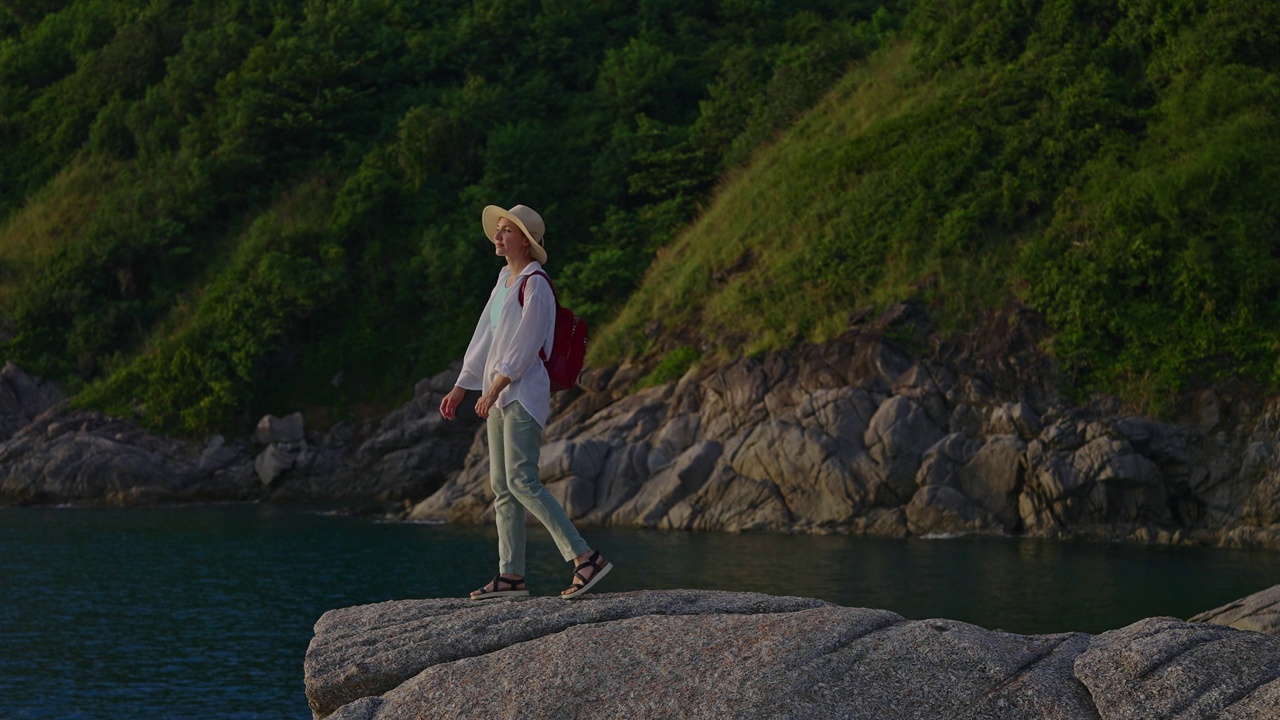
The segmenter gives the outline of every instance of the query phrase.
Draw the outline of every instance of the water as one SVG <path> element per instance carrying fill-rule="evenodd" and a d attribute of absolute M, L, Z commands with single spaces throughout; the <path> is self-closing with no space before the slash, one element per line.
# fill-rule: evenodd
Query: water
<path fill-rule="evenodd" d="M 494 574 L 496 541 L 492 528 L 386 524 L 299 508 L 243 505 L 135 509 L 67 508 L 0 508 L 0 719 L 309 718 L 302 681 L 302 662 L 315 620 L 329 608 L 394 599 L 464 595 Z M 600 591 L 689 587 L 814 596 L 843 605 L 890 609 L 912 619 L 945 617 L 1015 632 L 1106 631 L 1152 615 L 1187 617 L 1280 582 L 1280 553 L 964 538 L 945 540 L 672 533 L 587 529 L 586 536 L 619 566 Z M 530 532 L 530 583 L 535 595 L 552 595 L 568 585 L 570 574 L 544 532 Z"/>

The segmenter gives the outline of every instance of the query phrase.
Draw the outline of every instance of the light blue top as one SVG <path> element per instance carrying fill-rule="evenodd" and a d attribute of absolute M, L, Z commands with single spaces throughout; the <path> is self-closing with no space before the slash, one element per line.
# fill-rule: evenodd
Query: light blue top
<path fill-rule="evenodd" d="M 499 282 L 496 289 L 494 297 L 494 301 L 491 305 L 490 314 L 490 323 L 492 328 L 497 328 L 502 308 L 511 289 L 512 288 L 506 286 L 505 282 Z"/>

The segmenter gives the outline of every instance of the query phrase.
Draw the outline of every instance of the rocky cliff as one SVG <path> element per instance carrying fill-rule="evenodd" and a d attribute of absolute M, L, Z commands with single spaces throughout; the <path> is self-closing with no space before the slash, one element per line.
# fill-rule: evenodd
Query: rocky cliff
<path fill-rule="evenodd" d="M 849 332 L 830 343 L 690 371 L 678 381 L 634 391 L 647 368 L 635 365 L 588 370 L 577 389 L 557 394 L 541 463 L 544 481 L 578 523 L 690 530 L 859 533 L 895 536 L 959 532 L 1280 548 L 1280 399 L 1223 386 L 1189 394 L 1176 423 L 1132 415 L 1104 397 L 1083 406 L 1063 398 L 1057 366 L 1039 350 L 1040 333 L 1030 317 L 994 317 L 970 336 L 941 341 L 930 329 L 927 313 L 903 304 L 875 318 L 855 313 Z M 58 392 L 8 366 L 0 377 L 0 432 L 14 432 L 0 444 L 0 503 L 157 502 L 203 500 L 329 500 L 386 509 L 408 503 L 399 518 L 472 523 L 491 521 L 485 436 L 474 413 L 446 423 L 437 412 L 438 402 L 457 376 L 456 366 L 418 384 L 412 400 L 374 426 L 339 425 L 322 434 L 304 428 L 301 416 L 264 417 L 253 437 L 192 443 L 154 436 L 126 422 L 57 403 Z"/>
<path fill-rule="evenodd" d="M 988 343 L 939 343 L 927 352 L 909 352 L 933 339 L 919 330 L 928 320 L 903 305 L 828 344 L 738 361 L 712 371 L 693 369 L 677 382 L 632 393 L 642 368 L 625 366 L 587 372 L 575 392 L 561 396 L 554 422 L 547 429 L 541 467 L 544 481 L 578 523 L 690 530 L 864 533 L 891 536 L 962 532 L 1280 547 L 1280 402 L 1205 390 L 1187 404 L 1185 422 L 1173 424 L 1125 414 L 1112 404 L 1080 407 L 1057 395 L 1056 367 L 1038 351 L 1023 322 L 983 336 Z M 492 520 L 484 432 L 478 434 L 461 472 L 407 515 L 410 519 L 477 523 Z"/>
<path fill-rule="evenodd" d="M 322 434 L 306 429 L 301 414 L 263 417 L 251 437 L 227 439 L 216 434 L 199 443 L 150 433 L 127 421 L 69 405 L 56 386 L 30 377 L 10 363 L 0 374 L 0 504 L 90 503 L 133 504 L 204 501 L 338 501 L 354 507 L 377 506 L 425 496 L 439 487 L 450 473 L 457 473 L 480 421 L 471 413 L 450 424 L 440 419 L 437 409 L 441 394 L 451 388 L 458 371 L 456 366 L 418 384 L 413 399 L 375 425 L 359 428 L 342 423 Z"/>
<path fill-rule="evenodd" d="M 1154 617 L 1104 634 L 1018 635 L 943 619 L 911 621 L 884 610 L 839 607 L 812 599 L 704 591 L 667 591 L 599 595 L 570 603 L 556 598 L 486 603 L 463 600 L 400 601 L 330 611 L 318 620 L 305 660 L 306 692 L 314 717 L 347 720 L 434 718 L 871 718 L 982 718 L 1075 719 L 1220 717 L 1274 719 L 1280 706 L 1280 637 L 1208 623 Z M 1246 607 L 1274 605 L 1280 598 L 1280 585 L 1238 604 L 1236 621 L 1248 616 Z"/>

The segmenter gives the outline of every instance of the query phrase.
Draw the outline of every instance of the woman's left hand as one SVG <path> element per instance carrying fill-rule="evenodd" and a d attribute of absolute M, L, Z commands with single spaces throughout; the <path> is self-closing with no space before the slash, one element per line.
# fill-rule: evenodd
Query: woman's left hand
<path fill-rule="evenodd" d="M 492 392 L 482 395 L 477 401 L 475 408 L 477 416 L 483 419 L 487 419 L 490 411 L 497 399 L 497 392 Z"/>
<path fill-rule="evenodd" d="M 500 374 L 495 374 L 494 379 L 487 392 L 480 397 L 476 404 L 476 412 L 479 417 L 483 419 L 487 419 L 491 408 L 493 407 L 502 391 L 512 383 L 511 379 Z"/>

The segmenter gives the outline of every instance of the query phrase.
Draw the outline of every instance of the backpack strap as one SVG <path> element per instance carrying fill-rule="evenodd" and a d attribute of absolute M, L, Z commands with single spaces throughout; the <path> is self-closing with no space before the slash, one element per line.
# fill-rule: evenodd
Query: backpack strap
<path fill-rule="evenodd" d="M 530 277 L 534 275 L 541 275 L 552 289 L 553 295 L 557 308 L 559 307 L 558 298 L 554 286 L 549 277 L 543 270 L 537 270 L 524 276 L 522 280 L 518 298 L 520 306 L 524 307 L 524 297 L 525 287 Z M 545 363 L 548 358 L 546 351 L 539 347 L 539 357 Z"/>
<path fill-rule="evenodd" d="M 521 282 L 521 286 L 518 298 L 520 306 L 523 307 L 524 303 L 524 297 L 525 287 L 530 277 L 534 275 L 540 275 L 545 279 L 552 290 L 557 306 L 559 305 L 558 300 L 558 295 L 555 290 L 554 286 L 548 274 L 541 270 L 537 270 L 524 276 Z"/>

